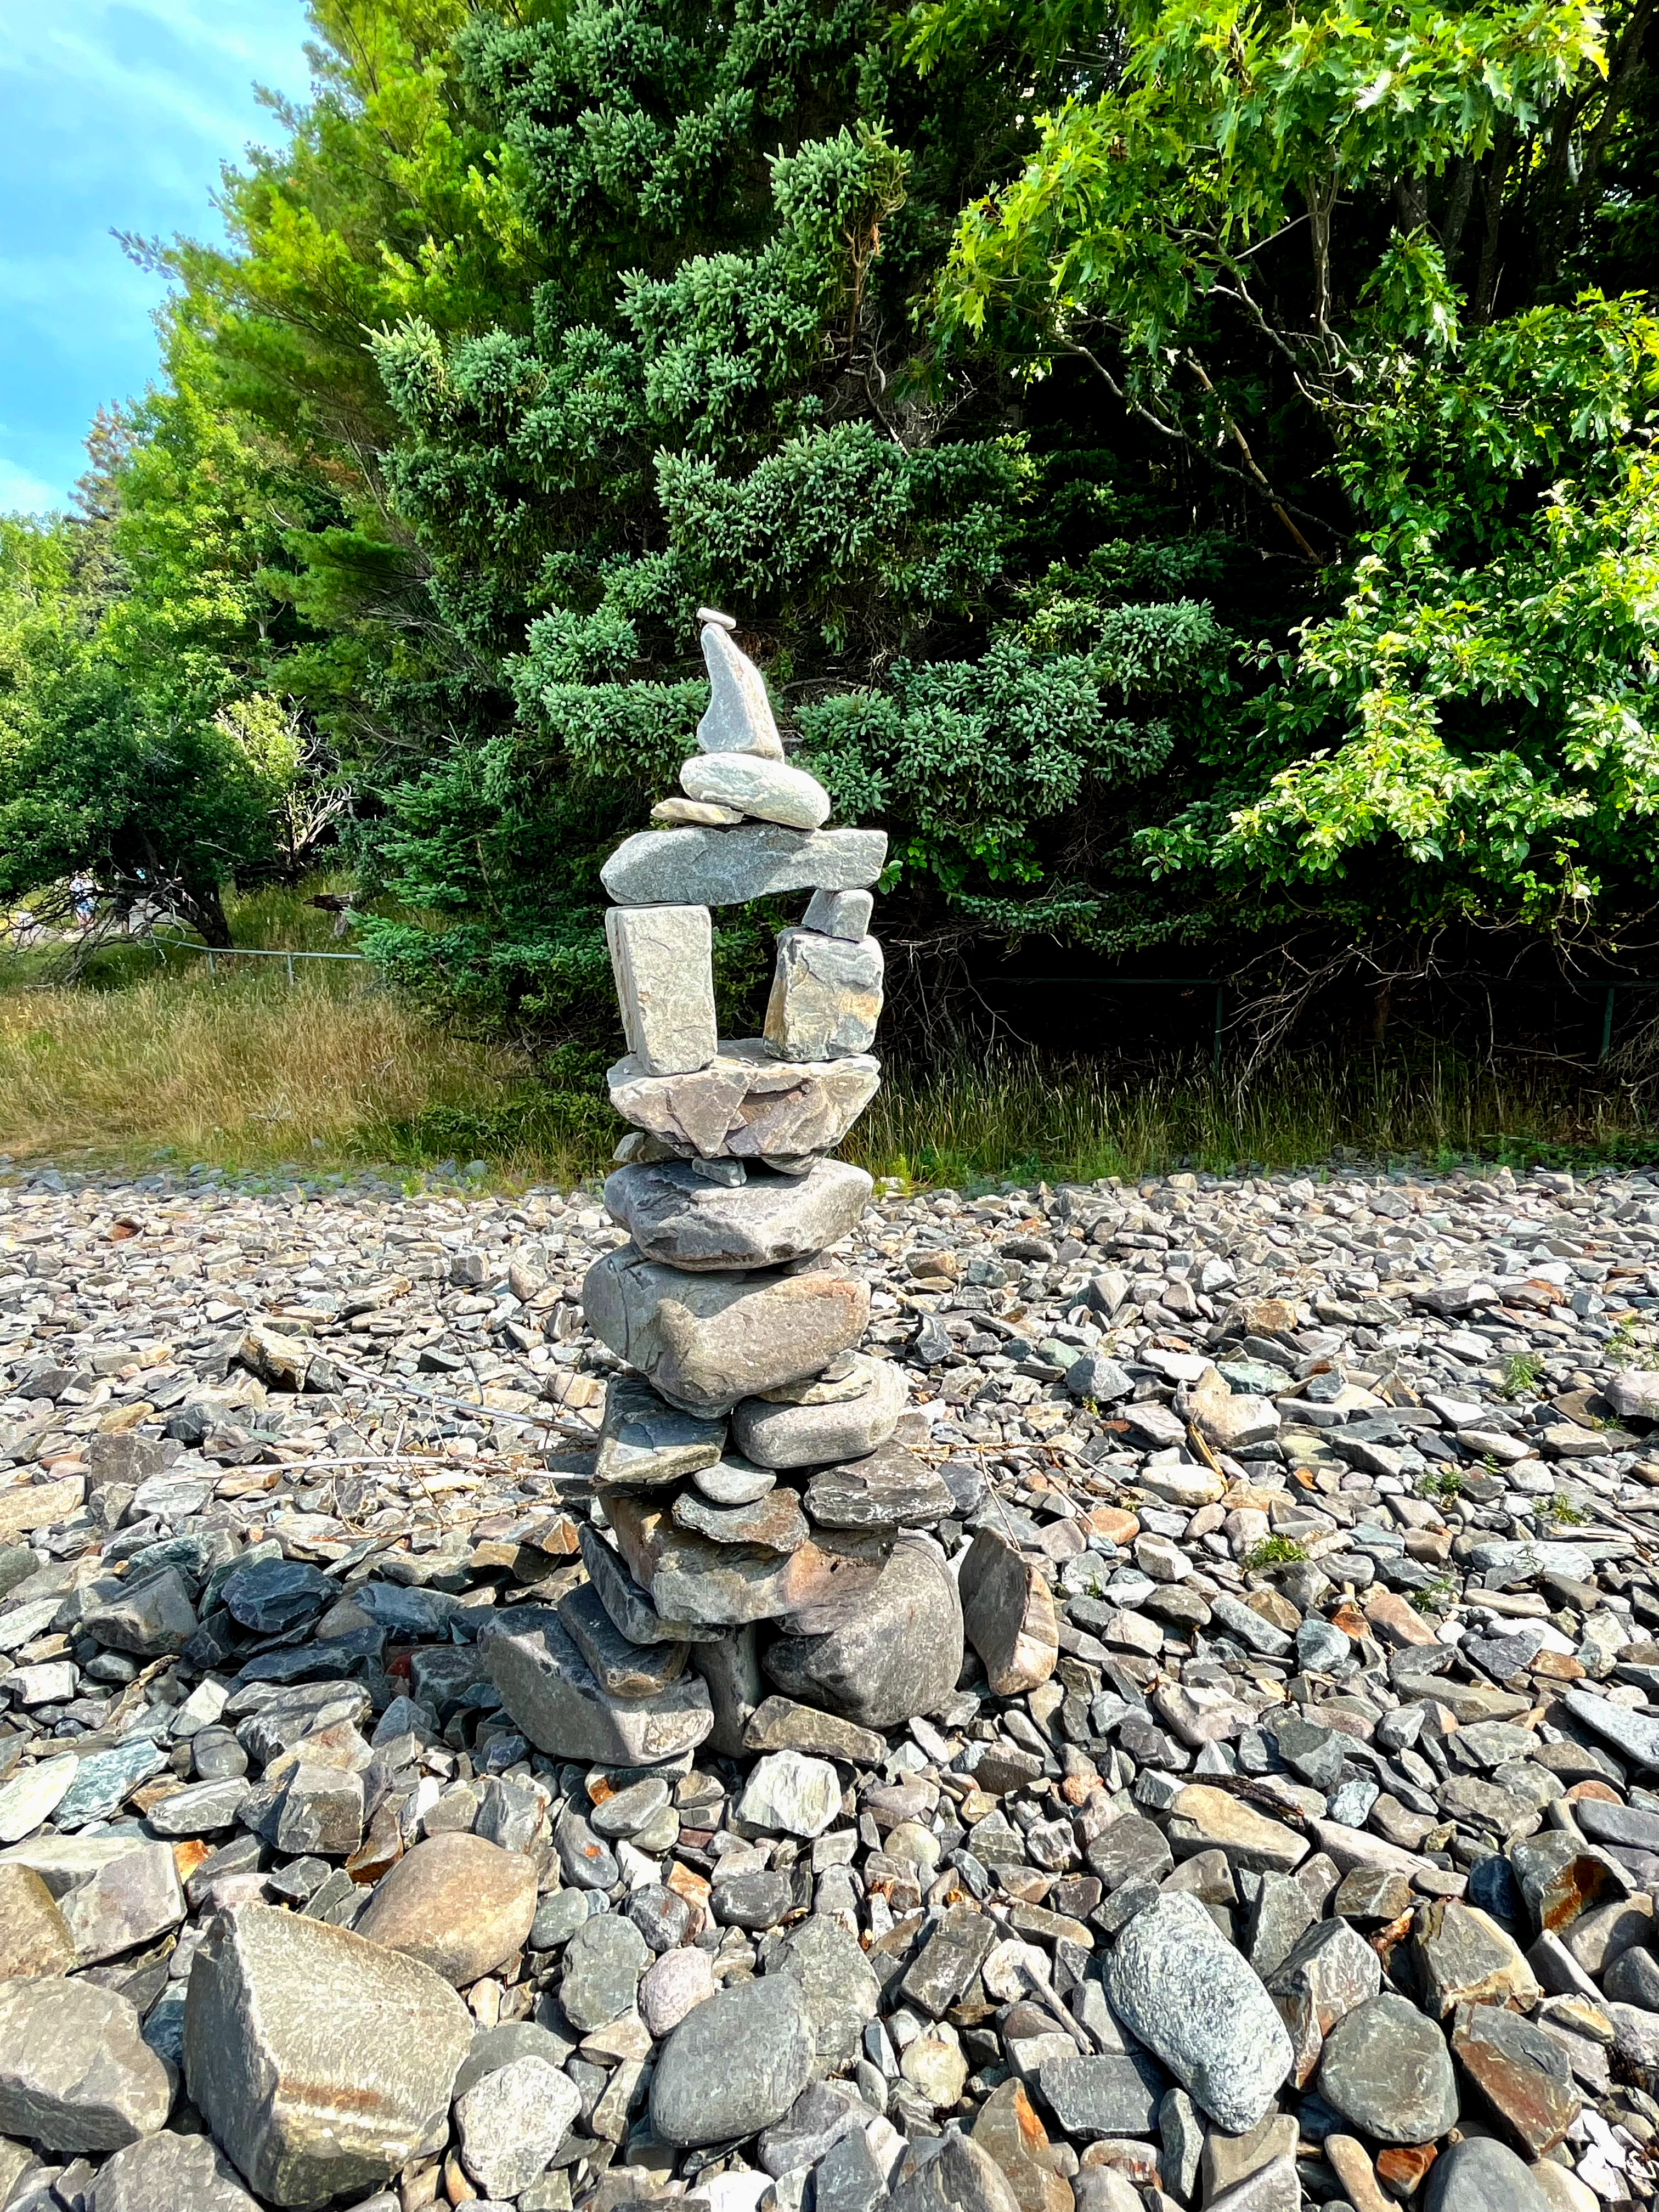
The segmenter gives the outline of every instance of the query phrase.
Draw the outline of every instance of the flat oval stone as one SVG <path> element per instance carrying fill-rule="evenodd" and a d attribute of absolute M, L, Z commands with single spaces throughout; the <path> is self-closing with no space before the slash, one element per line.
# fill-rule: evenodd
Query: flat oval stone
<path fill-rule="evenodd" d="M 723 1545 L 753 1547 L 781 1555 L 788 1555 L 806 1540 L 810 1532 L 796 1492 L 775 1488 L 749 1504 L 722 1508 L 692 1492 L 683 1492 L 675 1501 L 672 1516 L 676 1524 Z"/>
<path fill-rule="evenodd" d="M 1362 2005 L 1337 2024 L 1326 2042 L 1317 2081 L 1318 2092 L 1337 2112 L 1376 2141 L 1390 2144 L 1418 2144 L 1442 2136 L 1458 2119 L 1459 2102 L 1452 2061 L 1441 2030 L 1406 1998 L 1385 1993 Z"/>
<path fill-rule="evenodd" d="M 526 1941 L 536 1908 L 537 1876 L 531 1861 L 475 1835 L 454 1832 L 429 1837 L 405 1855 L 382 1880 L 355 1929 L 362 1937 L 415 1958 L 455 1986 L 465 1986 L 501 1965 Z"/>
<path fill-rule="evenodd" d="M 696 1490 L 716 1506 L 734 1507 L 753 1504 L 763 1497 L 776 1486 L 776 1472 L 735 1456 L 722 1459 L 711 1467 L 696 1471 L 691 1479 Z"/>
<path fill-rule="evenodd" d="M 649 2104 L 651 2124 L 658 2140 L 684 2148 L 742 2140 L 779 2121 L 805 2087 L 813 2069 L 816 2046 L 812 2026 L 799 1985 L 787 1975 L 773 1974 L 720 1990 L 693 2009 L 667 2037 L 653 2076 Z"/>

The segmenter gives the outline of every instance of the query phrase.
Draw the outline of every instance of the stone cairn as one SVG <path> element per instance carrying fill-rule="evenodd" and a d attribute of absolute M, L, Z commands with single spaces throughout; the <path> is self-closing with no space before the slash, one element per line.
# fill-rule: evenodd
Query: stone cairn
<path fill-rule="evenodd" d="M 878 830 L 827 828 L 829 793 L 786 759 L 760 672 L 733 642 L 730 617 L 701 612 L 712 696 L 677 794 L 653 809 L 657 827 L 627 839 L 605 866 L 608 940 L 629 1052 L 609 1073 L 611 1100 L 635 1127 L 619 1146 L 604 1203 L 630 1239 L 590 1267 L 582 1291 L 588 1326 L 629 1367 L 610 1378 L 593 1476 L 599 1522 L 580 1532 L 587 1583 L 492 1641 L 492 1673 L 509 1711 L 531 1741 L 551 1754 L 631 1766 L 661 1765 L 708 1741 L 714 1751 L 878 1759 L 878 1731 L 938 1707 L 953 1692 L 963 1659 L 963 1620 L 957 1582 L 927 1529 L 956 1510 L 952 1492 L 933 1467 L 895 1440 L 907 1395 L 901 1366 L 856 1350 L 870 1317 L 871 1288 L 832 1256 L 871 1198 L 872 1177 L 830 1154 L 879 1085 L 872 1046 L 882 1002 L 884 957 L 867 927 L 886 840 Z M 718 1037 L 710 908 L 795 890 L 811 893 L 802 925 L 781 932 L 763 1037 L 732 1042 Z"/>

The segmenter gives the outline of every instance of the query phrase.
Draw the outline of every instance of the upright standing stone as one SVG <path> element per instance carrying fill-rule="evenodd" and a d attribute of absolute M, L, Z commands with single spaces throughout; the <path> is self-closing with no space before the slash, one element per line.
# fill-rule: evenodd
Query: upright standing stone
<path fill-rule="evenodd" d="M 854 941 L 801 928 L 784 930 L 778 936 L 775 978 L 765 1019 L 764 1032 L 769 1049 L 783 1060 L 830 1060 L 866 1052 L 873 1039 L 882 1006 L 884 962 L 879 945 L 870 936 Z"/>
<path fill-rule="evenodd" d="M 754 664 L 732 641 L 728 617 L 702 609 L 702 647 L 711 684 L 711 699 L 696 732 L 699 747 L 705 754 L 745 753 L 780 762 L 783 757 L 783 749 L 764 683 Z"/>
<path fill-rule="evenodd" d="M 718 1036 L 712 976 L 712 930 L 707 906 L 612 907 L 606 914 L 606 935 L 629 1051 L 652 1075 L 690 1073 L 707 1066 L 717 1057 Z"/>

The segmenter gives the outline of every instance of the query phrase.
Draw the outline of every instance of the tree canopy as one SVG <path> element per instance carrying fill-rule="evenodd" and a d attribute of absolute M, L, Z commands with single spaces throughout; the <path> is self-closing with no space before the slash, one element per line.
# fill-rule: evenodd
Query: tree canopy
<path fill-rule="evenodd" d="M 1293 941 L 1348 955 L 1473 931 L 1613 951 L 1641 938 L 1659 834 L 1655 673 L 1655 27 L 1650 0 L 1249 7 L 1198 0 L 315 0 L 313 100 L 273 112 L 278 144 L 224 178 L 228 247 L 134 242 L 174 279 L 157 386 L 120 416 L 89 507 L 0 537 L 0 842 L 10 897 L 76 867 L 162 872 L 211 926 L 219 878 L 288 864 L 331 814 L 363 879 L 404 917 L 371 925 L 373 948 L 410 984 L 553 1045 L 608 1030 L 595 866 L 690 750 L 702 692 L 695 607 L 724 605 L 766 672 L 787 737 L 847 814 L 889 829 L 889 933 L 912 969 L 987 960 L 1042 935 L 1109 963 L 1191 942 L 1235 964 Z M 721 929 L 720 978 L 736 1004 L 754 982 L 769 915 Z"/>

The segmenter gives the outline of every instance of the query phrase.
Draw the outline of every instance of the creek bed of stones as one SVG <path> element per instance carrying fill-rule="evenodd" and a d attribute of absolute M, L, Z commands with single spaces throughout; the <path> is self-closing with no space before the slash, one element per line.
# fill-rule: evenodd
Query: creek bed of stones
<path fill-rule="evenodd" d="M 468 1200 L 362 1188 L 254 1195 L 205 1178 L 15 1174 L 0 1210 L 0 2204 L 48 2212 L 289 2204 L 769 2208 L 1272 2212 L 1304 2204 L 1513 2212 L 1647 2203 L 1659 2119 L 1659 1599 L 1650 1573 L 1659 1516 L 1659 1185 L 1640 1175 L 1358 1176 L 878 1194 L 831 1256 L 873 1285 L 863 1356 L 904 1372 L 900 1438 L 948 1491 L 948 1510 L 907 1540 L 960 1576 L 978 1547 L 962 1669 L 926 1714 L 885 1729 L 856 1717 L 870 1686 L 848 1676 L 841 1713 L 770 1690 L 729 1752 L 706 1744 L 645 1770 L 572 1762 L 538 1751 L 506 1711 L 489 1662 L 509 1609 L 568 1600 L 607 1518 L 592 1457 L 615 1357 L 585 1330 L 579 1285 L 624 1235 L 588 1192 Z"/>

